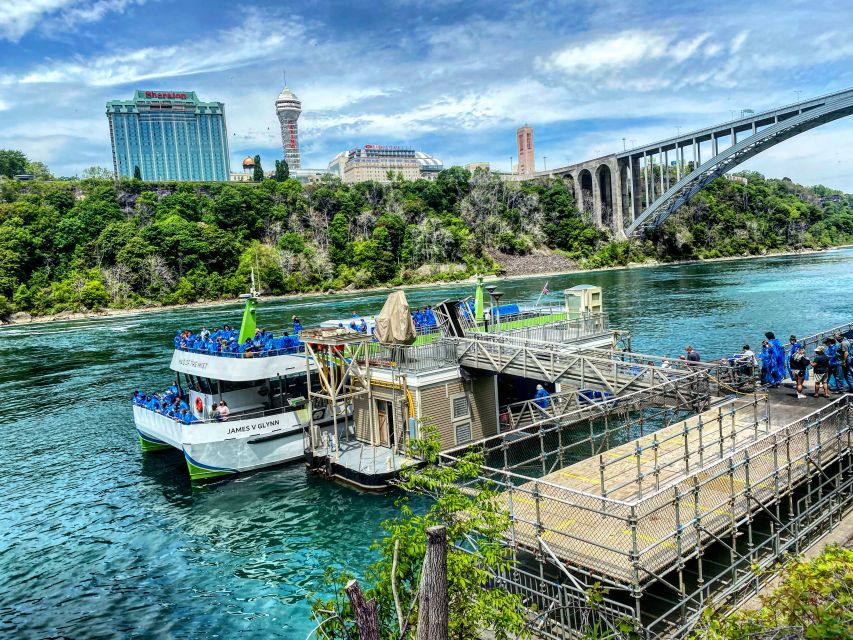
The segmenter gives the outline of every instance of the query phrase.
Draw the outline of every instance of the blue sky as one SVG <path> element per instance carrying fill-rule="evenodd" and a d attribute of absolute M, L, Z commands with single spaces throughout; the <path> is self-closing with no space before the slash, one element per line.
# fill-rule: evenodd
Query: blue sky
<path fill-rule="evenodd" d="M 744 108 L 761 110 L 803 98 L 853 86 L 853 3 L 809 1 L 713 2 L 576 1 L 456 2 L 437 0 L 263 3 L 240 3 L 211 0 L 0 0 L 0 148 L 19 148 L 61 175 L 72 175 L 93 164 L 112 166 L 105 109 L 106 100 L 130 97 L 135 89 L 196 90 L 201 99 L 225 102 L 233 169 L 245 155 L 259 153 L 268 169 L 281 152 L 274 102 L 286 68 L 289 85 L 304 103 L 300 126 L 303 166 L 324 167 L 337 151 L 363 144 L 409 144 L 440 157 L 446 165 L 485 160 L 505 170 L 514 152 L 514 129 L 527 122 L 534 127 L 537 167 L 562 165 L 621 149 L 623 138 L 639 144 L 725 120 Z M 853 117 L 805 133 L 753 159 L 746 167 L 810 184 L 821 183 L 852 192 Z"/>

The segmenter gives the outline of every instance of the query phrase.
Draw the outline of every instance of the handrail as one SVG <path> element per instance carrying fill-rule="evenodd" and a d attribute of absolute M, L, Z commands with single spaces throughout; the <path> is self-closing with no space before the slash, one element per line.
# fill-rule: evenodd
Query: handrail
<path fill-rule="evenodd" d="M 230 352 L 214 351 L 204 349 L 200 349 L 175 347 L 175 351 L 180 351 L 186 353 L 192 353 L 224 358 L 245 359 L 263 358 L 282 355 L 296 355 L 304 353 L 304 345 L 301 344 L 297 346 L 280 349 L 265 350 L 239 353 Z"/>

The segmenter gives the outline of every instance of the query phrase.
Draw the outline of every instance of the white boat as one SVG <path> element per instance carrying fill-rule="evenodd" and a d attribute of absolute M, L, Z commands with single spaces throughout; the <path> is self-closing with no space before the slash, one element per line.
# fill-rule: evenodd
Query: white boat
<path fill-rule="evenodd" d="M 324 426 L 323 431 L 332 431 L 332 411 L 328 405 L 310 407 L 307 400 L 309 379 L 305 367 L 311 370 L 310 380 L 313 388 L 318 386 L 316 368 L 297 347 L 259 351 L 248 357 L 243 353 L 217 353 L 206 350 L 177 347 L 173 353 L 170 368 L 177 373 L 175 387 L 192 416 L 179 420 L 151 407 L 155 403 L 133 402 L 133 416 L 142 448 L 146 451 L 174 448 L 183 452 L 192 480 L 199 480 L 249 471 L 303 459 L 304 455 L 303 431 L 312 423 Z M 247 300 L 241 334 L 254 335 L 254 296 Z M 214 403 L 227 402 L 231 414 L 224 420 L 218 420 L 212 410 Z M 346 418 L 347 407 L 338 407 L 337 418 L 341 425 Z"/>

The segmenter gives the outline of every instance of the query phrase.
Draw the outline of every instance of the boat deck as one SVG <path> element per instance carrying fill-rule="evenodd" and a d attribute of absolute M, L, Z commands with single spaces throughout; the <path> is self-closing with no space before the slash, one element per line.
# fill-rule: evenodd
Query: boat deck
<path fill-rule="evenodd" d="M 694 553 L 700 543 L 761 507 L 756 502 L 771 503 L 811 473 L 810 463 L 821 467 L 831 463 L 847 445 L 850 427 L 834 414 L 816 422 L 817 416 L 802 420 L 816 411 L 832 412 L 828 401 L 810 398 L 798 401 L 789 389 L 771 390 L 768 405 L 747 399 L 733 401 L 534 480 L 510 488 L 497 498 L 512 514 L 513 523 L 507 535 L 518 546 L 538 551 L 540 539 L 562 562 L 621 583 L 646 581 Z"/>

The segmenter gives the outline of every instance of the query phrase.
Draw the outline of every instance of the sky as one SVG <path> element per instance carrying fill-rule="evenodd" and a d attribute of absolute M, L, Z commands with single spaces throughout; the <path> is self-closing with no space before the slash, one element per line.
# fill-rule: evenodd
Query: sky
<path fill-rule="evenodd" d="M 561 166 L 688 131 L 728 120 L 744 108 L 758 111 L 853 86 L 853 2 L 787 1 L 736 2 L 536 0 L 457 2 L 446 0 L 373 0 L 234 3 L 211 0 L 0 0 L 0 148 L 16 148 L 47 164 L 56 175 L 76 175 L 90 165 L 112 166 L 105 102 L 130 98 L 135 89 L 196 91 L 202 100 L 225 102 L 232 170 L 237 170 L 244 156 L 260 154 L 267 170 L 283 155 L 274 102 L 283 85 L 283 75 L 304 106 L 299 122 L 303 167 L 324 168 L 337 152 L 365 144 L 410 145 L 440 158 L 446 166 L 484 161 L 506 171 L 515 152 L 515 128 L 529 123 L 534 129 L 537 168 Z M 762 153 L 741 167 L 807 184 L 823 184 L 853 193 L 853 118 L 845 118 L 803 134 Z"/>

